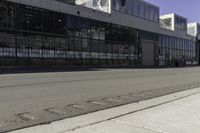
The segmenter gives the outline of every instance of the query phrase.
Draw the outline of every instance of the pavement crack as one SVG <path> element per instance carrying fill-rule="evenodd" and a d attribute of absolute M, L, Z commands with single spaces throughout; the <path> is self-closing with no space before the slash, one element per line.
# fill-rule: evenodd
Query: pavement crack
<path fill-rule="evenodd" d="M 149 131 L 149 130 L 154 132 L 157 133 L 169 133 L 167 132 L 156 129 L 148 127 L 142 126 L 135 124 L 123 121 L 117 120 L 111 120 L 117 123 L 124 124 L 122 125 L 134 126 L 138 128 L 141 128 L 146 130 Z"/>

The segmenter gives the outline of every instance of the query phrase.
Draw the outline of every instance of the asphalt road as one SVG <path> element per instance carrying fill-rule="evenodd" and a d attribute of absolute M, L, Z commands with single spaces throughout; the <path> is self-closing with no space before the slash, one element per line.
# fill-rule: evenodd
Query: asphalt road
<path fill-rule="evenodd" d="M 149 98 L 149 94 L 154 94 L 154 90 L 158 95 L 157 96 L 162 95 L 174 92 L 192 88 L 191 85 L 195 84 L 200 87 L 200 67 L 193 67 L 189 68 L 181 68 L 159 69 L 98 69 L 97 71 L 67 72 L 39 73 L 17 74 L 6 74 L 0 75 L 0 130 L 4 131 L 3 127 L 7 124 L 5 121 L 10 118 L 14 115 L 26 112 L 36 112 L 44 109 L 65 107 L 67 105 L 76 104 L 80 104 L 84 102 L 98 99 L 107 98 L 124 95 L 135 94 L 137 101 L 137 94 L 143 93 L 143 99 Z M 188 83 L 189 87 L 184 88 Z M 145 92 L 149 93 L 145 96 Z M 7 126 L 7 130 L 9 130 Z"/>

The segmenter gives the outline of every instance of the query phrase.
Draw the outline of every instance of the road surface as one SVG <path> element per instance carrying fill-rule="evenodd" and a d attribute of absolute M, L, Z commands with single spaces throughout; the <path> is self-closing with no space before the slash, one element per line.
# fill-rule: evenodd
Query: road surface
<path fill-rule="evenodd" d="M 113 98 L 119 96 L 132 96 L 133 100 L 134 101 L 146 99 L 163 95 L 200 86 L 200 67 L 193 67 L 189 68 L 180 68 L 158 69 L 99 69 L 96 71 L 62 72 L 44 73 L 13 74 L 4 74 L 0 75 L 0 132 L 11 130 L 24 127 L 55 120 L 71 116 L 98 110 L 103 109 L 93 105 L 92 109 L 87 109 L 84 111 L 78 111 L 78 108 L 83 110 L 86 103 L 90 101 L 102 101 L 106 99 Z M 77 105 L 75 111 L 71 110 L 70 115 L 63 114 L 63 110 L 72 105 Z M 105 106 L 105 108 L 119 105 L 110 99 L 109 106 Z M 132 101 L 129 99 L 118 103 L 125 104 Z M 34 121 L 29 123 L 30 120 Z M 54 109 L 53 111 L 49 109 Z M 52 116 L 53 112 L 54 116 Z"/>

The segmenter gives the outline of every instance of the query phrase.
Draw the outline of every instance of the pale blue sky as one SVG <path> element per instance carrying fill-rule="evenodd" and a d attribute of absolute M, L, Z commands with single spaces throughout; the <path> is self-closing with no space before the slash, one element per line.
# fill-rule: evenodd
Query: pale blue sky
<path fill-rule="evenodd" d="M 173 12 L 180 15 L 185 17 L 188 18 L 188 22 L 198 22 L 196 21 L 200 22 L 200 0 L 144 0 L 146 1 L 154 4 L 160 7 L 161 14 L 173 13 Z"/>

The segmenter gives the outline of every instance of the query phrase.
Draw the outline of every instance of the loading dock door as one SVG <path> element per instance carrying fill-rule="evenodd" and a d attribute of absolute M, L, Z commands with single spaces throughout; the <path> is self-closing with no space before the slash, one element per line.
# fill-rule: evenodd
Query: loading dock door
<path fill-rule="evenodd" d="M 154 64 L 154 42 L 153 41 L 149 41 L 143 40 L 142 43 L 142 65 L 147 66 L 153 66 Z"/>

